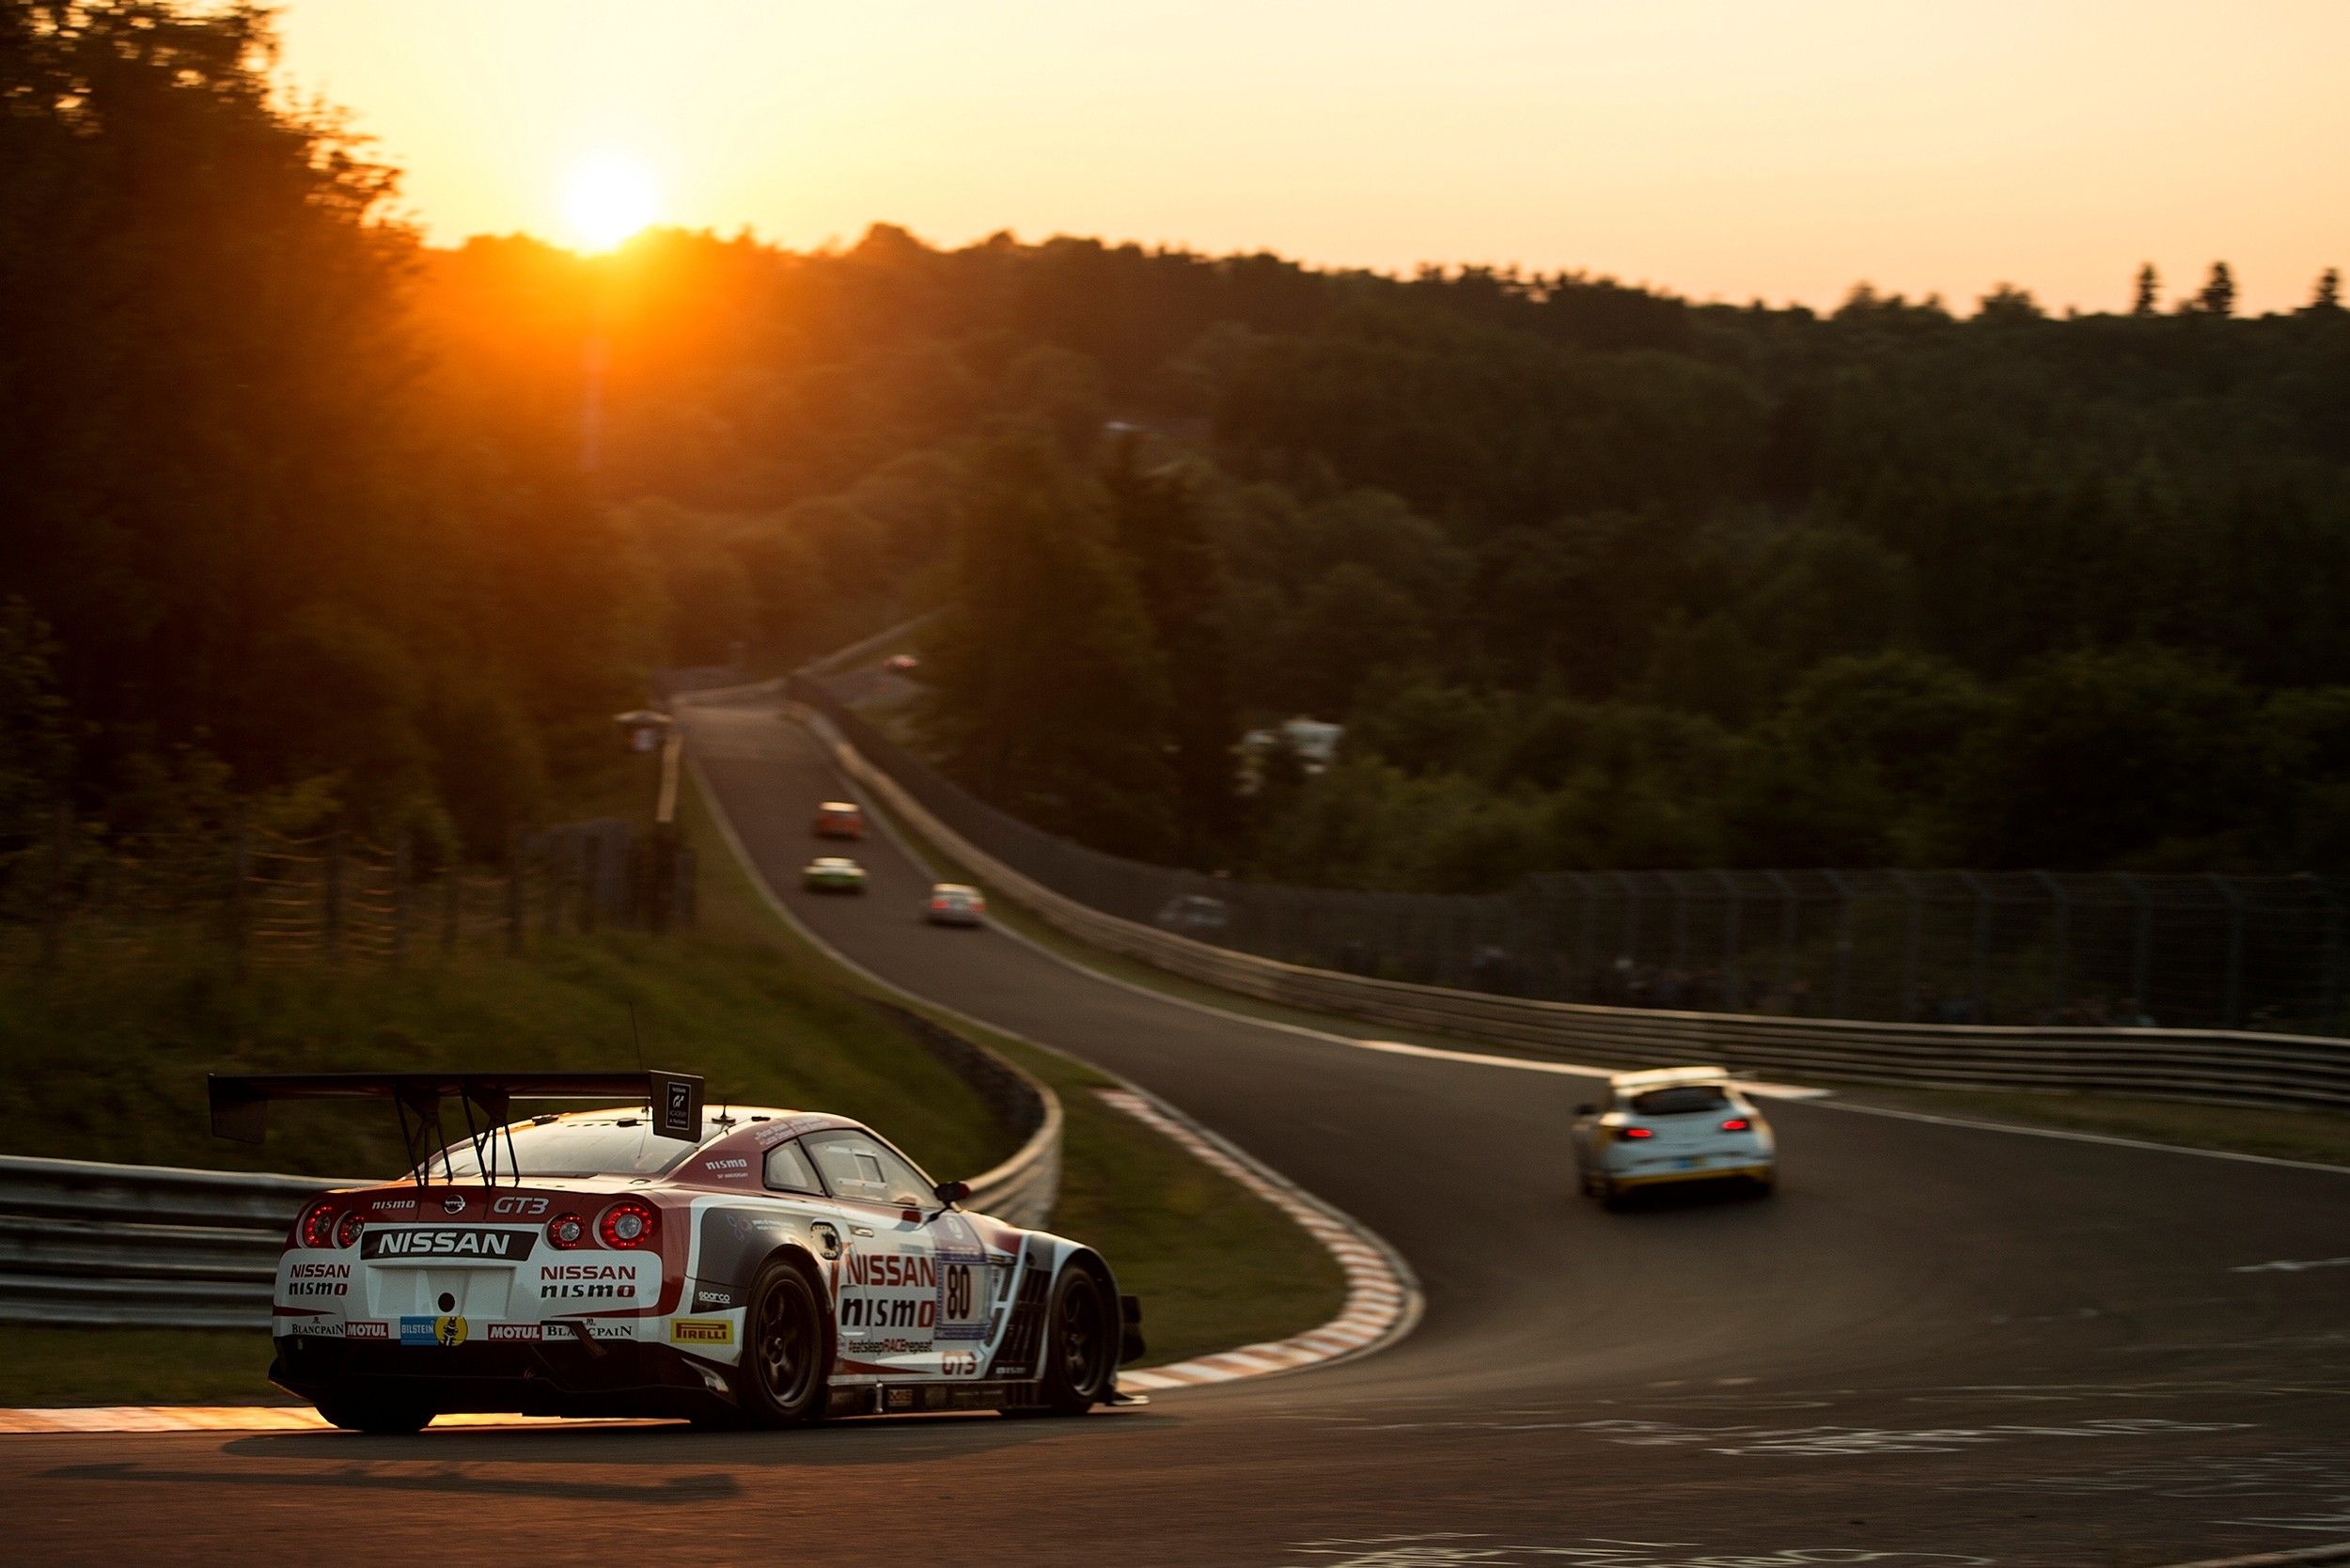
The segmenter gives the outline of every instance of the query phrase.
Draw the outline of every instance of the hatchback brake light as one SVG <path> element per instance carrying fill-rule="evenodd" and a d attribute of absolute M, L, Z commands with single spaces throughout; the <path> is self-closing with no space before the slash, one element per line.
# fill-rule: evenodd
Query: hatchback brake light
<path fill-rule="evenodd" d="M 1751 1122 L 1747 1118 L 1734 1117 L 1726 1120 L 1720 1123 L 1720 1130 L 1727 1132 L 1743 1132 L 1750 1130 Z"/>
<path fill-rule="evenodd" d="M 1623 1127 L 1620 1131 L 1620 1137 L 1626 1139 L 1648 1139 L 1654 1136 L 1652 1130 L 1644 1126 L 1632 1125 Z"/>

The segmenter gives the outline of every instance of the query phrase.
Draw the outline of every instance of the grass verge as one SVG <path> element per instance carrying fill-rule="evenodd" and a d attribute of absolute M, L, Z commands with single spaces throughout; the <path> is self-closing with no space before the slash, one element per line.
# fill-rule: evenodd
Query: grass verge
<path fill-rule="evenodd" d="M 56 974 L 0 976 L 0 1049 L 24 1065 L 0 1090 L 15 1153 L 342 1174 L 395 1168 L 400 1152 L 382 1118 L 304 1105 L 260 1152 L 210 1139 L 201 1105 L 204 1071 L 395 1064 L 634 1067 L 626 1009 L 634 1004 L 650 1060 L 696 1065 L 738 1100 L 835 1109 L 883 1127 L 932 1170 L 977 1173 L 1010 1152 L 1011 1142 L 964 1084 L 855 999 L 870 989 L 776 917 L 724 844 L 697 791 L 687 793 L 684 828 L 702 855 L 699 929 L 660 939 L 622 933 L 547 941 L 520 960 L 461 953 L 395 970 L 283 969 L 239 977 L 222 956 L 196 945 L 111 973 L 70 964 Z M 1054 1227 L 1101 1248 L 1125 1289 L 1144 1297 L 1152 1365 L 1300 1331 L 1336 1315 L 1344 1279 L 1330 1256 L 1281 1213 L 1094 1097 L 1114 1080 L 1060 1056 L 926 1009 L 1019 1061 L 1059 1093 L 1066 1112 L 1062 1201 Z M 0 1405 L 270 1402 L 268 1337 L 260 1331 L 11 1327 L 0 1340 Z"/>
<path fill-rule="evenodd" d="M 1344 1278 L 1335 1260 L 1289 1216 L 1147 1128 L 1099 1102 L 1094 1091 L 1118 1080 L 1074 1060 L 916 1000 L 916 1009 L 1006 1055 L 1049 1085 L 1062 1101 L 1065 1116 L 1061 1196 L 1052 1229 L 1098 1247 L 1116 1271 L 1121 1290 L 1143 1298 L 1149 1355 L 1140 1365 L 1155 1365 L 1300 1332 L 1336 1317 L 1344 1301 Z M 698 787 L 686 802 L 686 820 L 704 854 L 704 879 L 715 880 L 722 860 L 765 936 L 782 951 L 829 965 L 829 960 L 756 898 L 745 872 L 724 848 Z M 836 970 L 849 987 L 871 993 L 869 981 Z"/>

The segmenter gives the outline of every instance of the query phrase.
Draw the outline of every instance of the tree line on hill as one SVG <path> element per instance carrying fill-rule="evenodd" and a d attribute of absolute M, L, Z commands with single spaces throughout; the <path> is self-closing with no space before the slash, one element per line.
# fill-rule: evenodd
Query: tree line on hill
<path fill-rule="evenodd" d="M 398 217 L 397 180 L 327 111 L 287 106 L 267 86 L 268 21 L 252 8 L 0 0 L 0 297 L 40 303 L 0 329 L 0 466 L 10 479 L 0 610 L 0 806 L 20 824 L 57 798 L 121 828 L 165 828 L 243 795 L 491 854 L 660 665 L 746 660 L 774 670 L 932 605 L 918 723 L 941 762 L 989 799 L 1107 849 L 1222 870 L 1351 886 L 1471 889 L 1541 869 L 1901 864 L 2339 870 L 2350 827 L 2350 325 L 2329 272 L 2301 311 L 2244 319 L 2225 266 L 2170 307 L 2150 267 L 2124 313 L 2057 317 L 2004 284 L 1968 314 L 1861 287 L 1836 311 L 1701 304 L 1587 274 L 1430 268 L 1407 278 L 1071 239 L 935 248 L 885 225 L 848 246 L 796 253 L 742 236 L 659 231 L 596 258 L 515 236 L 429 248 Z M 1348 727 L 1338 762 L 1315 775 L 1280 749 L 1241 764 L 1243 732 L 1302 713 Z"/>

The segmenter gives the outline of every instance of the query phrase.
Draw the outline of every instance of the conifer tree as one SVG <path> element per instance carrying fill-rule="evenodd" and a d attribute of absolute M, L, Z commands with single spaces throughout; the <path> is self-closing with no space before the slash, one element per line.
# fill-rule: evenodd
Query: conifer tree
<path fill-rule="evenodd" d="M 2236 287 L 2229 264 L 2222 260 L 2214 262 L 2206 284 L 2196 295 L 2188 307 L 2195 313 L 2217 317 L 2227 317 L 2232 314 L 2236 293 Z"/>
<path fill-rule="evenodd" d="M 2132 314 L 2142 317 L 2155 315 L 2158 306 L 2159 279 L 2154 264 L 2148 261 L 2142 265 L 2137 276 Z"/>

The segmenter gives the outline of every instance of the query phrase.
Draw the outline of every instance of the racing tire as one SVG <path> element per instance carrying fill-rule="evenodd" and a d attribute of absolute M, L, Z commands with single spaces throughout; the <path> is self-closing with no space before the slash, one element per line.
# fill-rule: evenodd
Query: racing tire
<path fill-rule="evenodd" d="M 1110 1395 L 1117 1361 L 1116 1305 L 1100 1277 L 1082 1263 L 1063 1267 L 1050 1299 L 1042 1357 L 1042 1412 L 1058 1416 L 1080 1416 Z"/>
<path fill-rule="evenodd" d="M 776 1428 L 807 1424 L 823 1419 L 829 1400 L 829 1372 L 835 1354 L 830 1315 L 815 1284 L 798 1268 L 779 1258 L 762 1266 L 750 1292 L 741 1362 L 732 1380 L 741 1421 L 751 1426 Z"/>
<path fill-rule="evenodd" d="M 361 1398 L 329 1399 L 316 1404 L 321 1417 L 337 1428 L 378 1435 L 410 1435 L 420 1432 L 433 1419 L 433 1412 L 419 1407 Z"/>

